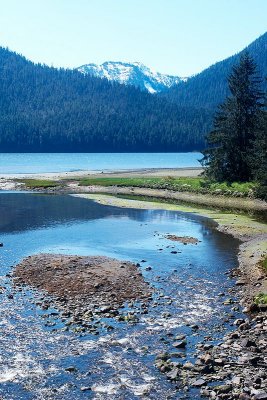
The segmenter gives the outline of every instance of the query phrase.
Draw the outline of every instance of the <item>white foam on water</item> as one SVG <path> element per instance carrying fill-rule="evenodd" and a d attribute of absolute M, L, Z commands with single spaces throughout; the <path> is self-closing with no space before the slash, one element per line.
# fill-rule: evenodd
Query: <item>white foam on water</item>
<path fill-rule="evenodd" d="M 183 321 L 180 317 L 178 318 L 167 318 L 169 319 L 162 318 L 158 318 L 153 321 L 147 321 L 147 325 L 146 330 L 160 331 L 163 329 L 168 330 L 166 329 L 171 329 L 179 327 L 183 325 Z"/>
<path fill-rule="evenodd" d="M 95 384 L 90 388 L 95 392 L 109 394 L 115 394 L 117 393 L 119 388 L 120 388 L 120 385 L 114 384 L 101 385 L 99 384 Z"/>
<path fill-rule="evenodd" d="M 99 337 L 98 343 L 103 344 L 105 344 L 113 346 L 123 346 L 129 344 L 130 340 L 130 339 L 126 337 L 117 339 L 114 335 L 107 335 L 107 336 L 100 338 Z"/>
<path fill-rule="evenodd" d="M 5 369 L 7 370 L 0 371 L 0 381 L 1 383 L 9 381 L 13 381 L 17 376 L 17 371 L 13 370 Z"/>
<path fill-rule="evenodd" d="M 125 375 L 120 375 L 120 380 L 124 386 L 128 388 L 133 394 L 139 396 L 148 394 L 151 390 L 152 386 L 150 383 L 137 384 L 135 383 Z M 149 376 L 149 381 L 155 380 L 155 378 Z M 147 380 L 148 379 L 148 375 L 146 375 Z"/>
<path fill-rule="evenodd" d="M 156 380 L 156 377 L 150 376 L 152 375 L 144 374 L 142 375 L 143 379 L 147 382 L 150 382 Z"/>

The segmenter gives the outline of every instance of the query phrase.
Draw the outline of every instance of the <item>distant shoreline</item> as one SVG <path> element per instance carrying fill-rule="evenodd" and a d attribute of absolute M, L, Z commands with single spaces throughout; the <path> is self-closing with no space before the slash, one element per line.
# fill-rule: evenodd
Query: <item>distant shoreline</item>
<path fill-rule="evenodd" d="M 61 172 L 32 173 L 12 173 L 8 174 L 4 173 L 0 173 L 0 179 L 12 180 L 15 179 L 46 179 L 51 180 L 69 178 L 83 178 L 87 176 L 92 178 L 95 177 L 151 177 L 155 176 L 190 177 L 196 177 L 201 174 L 205 170 L 201 167 L 184 167 L 180 168 L 151 168 L 129 169 L 120 169 L 88 170 Z"/>

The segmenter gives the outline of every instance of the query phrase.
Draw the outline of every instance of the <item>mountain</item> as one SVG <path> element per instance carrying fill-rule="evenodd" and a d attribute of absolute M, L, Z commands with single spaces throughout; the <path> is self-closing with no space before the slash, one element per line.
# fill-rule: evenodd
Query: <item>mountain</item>
<path fill-rule="evenodd" d="M 205 147 L 205 136 L 212 126 L 212 119 L 217 106 L 228 95 L 227 77 L 233 65 L 238 63 L 240 53 L 214 65 L 195 76 L 170 88 L 164 92 L 153 94 L 130 85 L 123 85 L 113 80 L 103 79 L 76 70 L 58 69 L 39 64 L 35 64 L 18 54 L 0 47 L 0 152 L 49 152 L 68 152 L 77 151 L 84 152 L 183 151 L 200 150 Z M 267 34 L 264 34 L 246 48 L 256 61 L 263 76 L 267 76 Z M 265 80 L 263 88 L 267 89 Z"/>
<path fill-rule="evenodd" d="M 211 66 L 200 73 L 190 78 L 185 82 L 181 82 L 179 86 L 175 86 L 169 89 L 166 93 L 162 94 L 168 100 L 177 104 L 182 107 L 202 108 L 213 114 L 218 104 L 222 103 L 227 95 L 229 95 L 229 91 L 227 82 L 227 78 L 231 71 L 233 66 L 238 63 L 242 51 L 248 51 L 249 53 L 254 59 L 258 67 L 259 75 L 263 78 L 267 78 L 267 32 L 266 32 L 239 53 L 232 56 Z M 266 79 L 263 83 L 263 90 L 267 90 L 267 82 Z"/>
<path fill-rule="evenodd" d="M 170 103 L 164 99 L 140 90 L 132 86 L 122 85 L 116 82 L 98 78 L 83 74 L 76 70 L 58 69 L 39 64 L 35 64 L 24 57 L 4 48 L 0 48 L 0 151 L 15 152 L 64 152 L 79 151 L 83 152 L 132 151 L 184 151 L 203 147 L 203 136 L 206 130 L 206 119 L 201 110 L 195 110 L 193 119 L 189 119 L 187 115 L 190 110 Z M 196 131 L 201 132 L 197 136 Z"/>
<path fill-rule="evenodd" d="M 162 92 L 179 83 L 186 80 L 186 78 L 181 78 L 176 76 L 166 75 L 153 71 L 141 63 L 137 62 L 129 63 L 108 61 L 100 65 L 94 64 L 87 64 L 77 68 L 78 71 L 95 77 L 108 79 L 108 80 L 117 82 L 121 84 L 132 85 L 142 90 L 147 91 L 152 94 Z"/>

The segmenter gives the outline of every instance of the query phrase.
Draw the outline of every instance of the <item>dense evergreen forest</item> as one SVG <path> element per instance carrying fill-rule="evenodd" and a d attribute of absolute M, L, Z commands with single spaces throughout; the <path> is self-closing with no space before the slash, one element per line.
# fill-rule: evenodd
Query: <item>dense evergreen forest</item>
<path fill-rule="evenodd" d="M 207 130 L 207 119 L 204 111 L 195 109 L 193 119 L 188 117 L 188 108 L 170 104 L 164 99 L 142 92 L 135 88 L 109 82 L 107 80 L 86 76 L 77 71 L 51 68 L 40 64 L 36 65 L 19 55 L 4 48 L 0 48 L 0 151 L 153 151 L 181 151 L 203 148 L 203 136 Z"/>
<path fill-rule="evenodd" d="M 257 66 L 254 60 L 247 52 L 243 52 L 240 57 L 239 63 L 234 66 L 228 78 L 228 85 L 230 93 L 216 111 L 213 124 L 213 128 L 207 137 L 209 147 L 204 151 L 204 157 L 201 162 L 206 166 L 205 173 L 207 177 L 218 182 L 226 182 L 231 183 L 237 181 L 241 182 L 258 181 L 257 196 L 267 200 L 267 123 L 266 98 L 265 94 L 261 89 L 262 83 L 257 74 Z"/>
<path fill-rule="evenodd" d="M 0 152 L 52 151 L 57 152 L 80 151 L 86 152 L 129 151 L 179 151 L 202 150 L 205 146 L 205 137 L 212 124 L 213 115 L 217 105 L 223 100 L 228 92 L 227 85 L 227 77 L 233 65 L 239 59 L 238 55 L 216 64 L 194 77 L 172 89 L 165 95 L 152 95 L 131 87 L 82 74 L 74 70 L 57 69 L 31 62 L 20 55 L 0 47 Z M 248 46 L 248 50 L 255 60 L 262 75 L 267 75 L 267 33 Z"/>
<path fill-rule="evenodd" d="M 231 72 L 234 65 L 238 64 L 240 57 L 243 52 L 248 52 L 255 62 L 257 66 L 257 72 L 262 78 L 267 77 L 267 32 L 253 42 L 241 52 L 211 66 L 200 73 L 190 78 L 187 82 L 183 82 L 169 89 L 169 91 L 161 95 L 170 101 L 175 103 L 182 107 L 191 107 L 193 116 L 194 108 L 203 109 L 209 114 L 213 114 L 219 104 L 221 104 L 230 93 L 227 81 L 228 76 Z M 267 88 L 267 81 L 265 81 L 262 88 L 265 92 Z"/>

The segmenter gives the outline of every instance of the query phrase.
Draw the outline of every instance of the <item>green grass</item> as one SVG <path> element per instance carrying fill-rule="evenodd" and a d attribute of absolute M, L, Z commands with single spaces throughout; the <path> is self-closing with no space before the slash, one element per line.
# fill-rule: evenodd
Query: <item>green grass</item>
<path fill-rule="evenodd" d="M 126 187 L 138 187 L 158 189 L 167 189 L 177 191 L 185 191 L 197 193 L 209 194 L 226 195 L 240 197 L 246 197 L 252 194 L 256 188 L 256 184 L 251 182 L 247 183 L 240 183 L 236 182 L 229 184 L 225 182 L 221 183 L 215 183 L 199 177 L 193 178 L 179 177 L 181 178 L 168 177 L 160 178 L 155 177 L 151 178 L 86 178 L 79 181 L 79 186 L 88 186 L 92 185 Z"/>
<path fill-rule="evenodd" d="M 255 299 L 255 303 L 259 305 L 260 304 L 267 304 L 267 293 L 260 293 L 255 297 L 254 301 Z"/>
<path fill-rule="evenodd" d="M 51 180 L 44 180 L 26 179 L 19 179 L 16 181 L 23 183 L 29 188 L 46 188 L 55 187 L 59 185 L 59 182 L 58 182 Z"/>
<path fill-rule="evenodd" d="M 261 264 L 266 273 L 267 273 L 267 256 L 262 260 Z"/>

